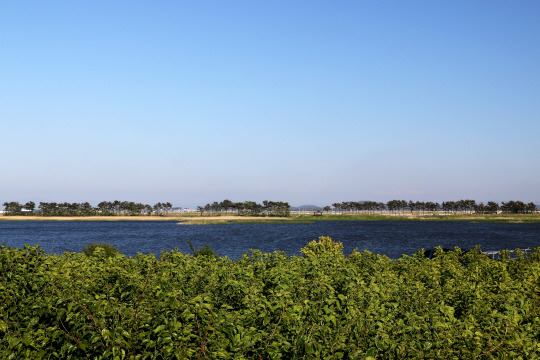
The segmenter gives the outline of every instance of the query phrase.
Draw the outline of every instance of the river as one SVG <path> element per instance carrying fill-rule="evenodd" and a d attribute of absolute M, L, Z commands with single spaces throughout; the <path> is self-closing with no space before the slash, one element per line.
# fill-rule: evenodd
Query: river
<path fill-rule="evenodd" d="M 191 239 L 196 248 L 208 244 L 218 255 L 236 259 L 251 249 L 258 249 L 264 252 L 283 251 L 291 255 L 300 255 L 300 249 L 309 242 L 321 236 L 331 236 L 333 240 L 342 242 L 347 255 L 355 248 L 389 256 L 394 259 L 406 254 L 410 255 L 422 248 L 432 248 L 439 245 L 448 248 L 456 246 L 466 250 L 479 244 L 484 251 L 521 248 L 534 248 L 540 246 L 540 223 L 526 224 L 508 224 L 453 222 L 362 221 L 320 221 L 310 224 L 237 224 L 215 225 L 179 225 L 174 222 L 130 221 L 0 221 L 0 242 L 12 247 L 19 247 L 39 244 L 47 253 L 80 252 L 85 244 L 104 241 L 113 244 L 125 255 L 134 256 L 139 252 L 144 254 L 153 253 L 157 256 L 162 252 L 177 248 L 183 252 L 191 252 L 187 240 Z"/>

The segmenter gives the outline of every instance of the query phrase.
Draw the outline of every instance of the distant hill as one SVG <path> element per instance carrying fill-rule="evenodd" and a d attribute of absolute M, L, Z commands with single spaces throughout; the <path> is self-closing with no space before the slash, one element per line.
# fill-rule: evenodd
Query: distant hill
<path fill-rule="evenodd" d="M 291 211 L 321 211 L 323 210 L 322 207 L 314 205 L 302 205 L 300 206 L 291 206 Z"/>

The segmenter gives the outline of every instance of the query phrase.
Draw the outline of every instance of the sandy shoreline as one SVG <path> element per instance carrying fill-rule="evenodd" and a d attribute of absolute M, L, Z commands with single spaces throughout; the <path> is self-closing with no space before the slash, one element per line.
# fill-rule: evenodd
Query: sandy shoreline
<path fill-rule="evenodd" d="M 236 216 L 205 216 L 201 217 L 197 216 L 174 216 L 170 215 L 160 216 L 8 216 L 0 215 L 0 220 L 13 221 L 165 221 L 190 222 L 190 221 L 203 222 L 225 221 L 236 220 L 290 220 L 290 218 L 282 217 L 270 217 Z"/>
<path fill-rule="evenodd" d="M 489 215 L 473 214 L 453 214 L 450 216 L 434 216 L 435 214 L 382 214 L 360 215 L 324 215 L 320 217 L 307 216 L 275 217 L 243 216 L 233 215 L 211 216 L 200 216 L 193 214 L 186 215 L 178 214 L 170 214 L 159 216 L 41 216 L 7 216 L 0 213 L 0 221 L 106 221 L 110 222 L 119 221 L 161 221 L 176 222 L 183 225 L 225 224 L 230 222 L 263 223 L 270 223 L 275 222 L 284 223 L 311 222 L 319 220 L 328 220 L 339 221 L 343 220 L 364 221 L 396 220 L 415 221 L 459 221 L 516 223 L 523 222 L 540 223 L 540 214 L 493 214 Z"/>
<path fill-rule="evenodd" d="M 0 220 L 13 221 L 178 221 L 182 220 L 182 216 L 0 216 Z"/>

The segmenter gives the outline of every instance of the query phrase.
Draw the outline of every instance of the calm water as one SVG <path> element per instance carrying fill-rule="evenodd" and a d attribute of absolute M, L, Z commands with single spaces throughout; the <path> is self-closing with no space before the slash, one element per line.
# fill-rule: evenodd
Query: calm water
<path fill-rule="evenodd" d="M 309 242 L 323 235 L 327 235 L 344 243 L 344 252 L 348 255 L 353 249 L 368 250 L 394 258 L 399 258 L 403 254 L 411 254 L 422 248 L 432 248 L 438 245 L 450 248 L 457 246 L 465 250 L 481 244 L 483 251 L 522 248 L 532 248 L 540 246 L 540 224 L 494 224 L 458 222 L 353 222 L 323 221 L 310 224 L 238 224 L 216 225 L 179 225 L 174 222 L 139 222 L 131 221 L 119 222 L 69 221 L 65 222 L 39 221 L 32 222 L 22 221 L 0 221 L 0 242 L 15 247 L 39 244 L 47 253 L 81 252 L 84 244 L 103 241 L 116 245 L 125 255 L 134 256 L 137 252 L 159 254 L 160 252 L 177 248 L 183 252 L 190 252 L 187 239 L 191 239 L 196 248 L 208 244 L 220 255 L 236 259 L 250 249 L 258 249 L 264 252 L 284 251 L 292 255 L 298 255 L 300 249 Z"/>

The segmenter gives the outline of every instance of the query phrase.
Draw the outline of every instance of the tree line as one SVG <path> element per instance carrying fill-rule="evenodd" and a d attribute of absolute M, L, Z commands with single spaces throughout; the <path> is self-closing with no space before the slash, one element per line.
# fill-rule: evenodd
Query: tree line
<path fill-rule="evenodd" d="M 501 212 L 505 213 L 524 214 L 537 212 L 537 207 L 533 202 L 527 203 L 520 201 L 511 201 L 499 203 L 493 201 L 477 203 L 475 200 L 466 199 L 457 201 L 431 202 L 396 200 L 391 200 L 387 202 L 361 201 L 348 201 L 332 204 L 334 212 L 350 212 L 355 213 L 362 212 L 373 213 L 387 211 L 394 213 L 431 213 L 435 212 L 493 214 Z M 88 202 L 80 203 L 72 203 L 40 202 L 36 211 L 36 204 L 32 201 L 22 204 L 18 202 L 4 202 L 3 204 L 6 215 L 22 215 L 63 216 L 93 216 L 100 215 L 104 216 L 127 215 L 131 216 L 140 215 L 159 215 L 170 211 L 172 207 L 171 202 L 159 202 L 152 206 L 145 204 L 128 201 L 102 201 L 95 207 Z M 290 206 L 288 202 L 263 200 L 262 204 L 252 201 L 236 202 L 226 199 L 220 202 L 209 203 L 203 206 L 198 206 L 196 210 L 202 214 L 233 213 L 237 215 L 260 216 L 274 216 L 285 217 L 290 216 Z M 326 206 L 322 209 L 328 212 L 332 210 L 331 206 Z"/>
<path fill-rule="evenodd" d="M 533 202 L 527 203 L 520 201 L 511 201 L 499 203 L 490 201 L 485 204 L 482 202 L 478 203 L 474 200 L 466 199 L 457 201 L 445 201 L 441 203 L 435 202 L 408 201 L 404 200 L 392 200 L 385 203 L 369 201 L 357 202 L 351 201 L 332 204 L 334 211 L 343 212 L 365 212 L 372 213 L 376 212 L 389 211 L 393 213 L 418 212 L 422 213 L 444 211 L 442 212 L 463 213 L 492 214 L 501 212 L 506 213 L 522 214 L 533 213 L 537 211 L 537 207 Z M 330 205 L 323 208 L 327 212 L 331 210 Z"/>
<path fill-rule="evenodd" d="M 171 210 L 172 206 L 171 202 L 159 202 L 152 206 L 147 204 L 138 203 L 130 201 L 120 201 L 116 200 L 111 202 L 107 201 L 102 201 L 95 208 L 89 202 L 79 203 L 74 203 L 40 202 L 37 211 L 35 202 L 31 201 L 24 204 L 17 202 L 4 202 L 3 204 L 6 215 L 29 215 L 27 214 L 46 216 L 94 216 L 98 215 L 103 216 L 130 215 L 128 216 L 143 215 L 159 215 L 167 212 Z"/>
<path fill-rule="evenodd" d="M 209 203 L 203 206 L 198 206 L 196 211 L 200 212 L 201 216 L 205 213 L 213 214 L 226 212 L 227 213 L 233 213 L 237 215 L 258 216 L 267 216 L 286 217 L 290 216 L 290 206 L 288 202 L 263 200 L 262 204 L 253 201 L 233 202 L 231 200 L 225 199 L 224 201 Z"/>

